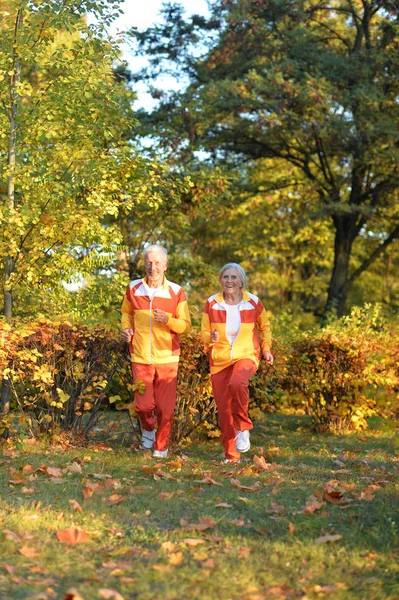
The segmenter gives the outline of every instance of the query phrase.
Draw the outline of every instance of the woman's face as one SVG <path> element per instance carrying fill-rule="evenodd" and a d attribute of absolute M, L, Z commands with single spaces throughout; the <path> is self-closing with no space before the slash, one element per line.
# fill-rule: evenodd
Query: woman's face
<path fill-rule="evenodd" d="M 242 283 L 238 271 L 234 268 L 229 268 L 225 270 L 220 279 L 221 284 L 223 292 L 231 294 L 235 292 L 239 292 L 242 287 Z"/>

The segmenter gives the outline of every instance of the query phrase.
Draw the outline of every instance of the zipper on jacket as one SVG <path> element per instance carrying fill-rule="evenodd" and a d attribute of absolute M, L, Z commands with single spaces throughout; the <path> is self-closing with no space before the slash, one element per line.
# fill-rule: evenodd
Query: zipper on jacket
<path fill-rule="evenodd" d="M 234 341 L 230 343 L 230 360 L 233 360 L 233 346 L 235 342 L 239 335 L 241 328 L 241 321 L 240 306 L 242 302 L 243 304 L 243 300 L 242 300 L 238 303 L 237 308 L 239 316 L 240 322 L 239 331 L 238 329 L 237 335 Z M 223 305 L 219 302 L 217 300 L 217 302 L 221 307 L 222 305 L 223 310 L 225 310 L 226 314 L 226 327 L 227 325 L 227 312 Z"/>
<path fill-rule="evenodd" d="M 152 324 L 153 318 L 152 309 L 152 305 L 153 299 L 156 293 L 156 291 L 152 297 L 150 297 L 150 359 L 149 364 L 152 364 Z"/>

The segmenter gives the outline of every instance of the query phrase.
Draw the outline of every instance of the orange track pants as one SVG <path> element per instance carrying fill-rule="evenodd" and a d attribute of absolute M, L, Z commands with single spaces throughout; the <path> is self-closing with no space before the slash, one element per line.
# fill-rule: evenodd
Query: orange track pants
<path fill-rule="evenodd" d="M 169 437 L 171 429 L 176 399 L 178 362 L 158 365 L 149 365 L 137 363 L 132 363 L 133 378 L 136 383 L 139 380 L 145 384 L 145 389 L 142 394 L 136 391 L 134 398 L 136 412 L 140 420 L 142 428 L 148 431 L 152 431 L 158 425 L 155 442 L 153 448 L 157 450 L 164 450 L 168 448 Z"/>
<path fill-rule="evenodd" d="M 253 428 L 252 422 L 248 415 L 249 394 L 248 387 L 248 382 L 251 376 L 256 372 L 257 368 L 256 364 L 251 359 L 241 359 L 234 363 L 234 364 L 211 376 L 212 385 L 214 398 L 217 406 L 218 414 L 218 420 L 222 435 L 222 442 L 225 452 L 226 458 L 233 459 L 238 459 L 241 455 L 236 449 L 236 444 L 235 440 L 238 430 L 249 430 Z"/>

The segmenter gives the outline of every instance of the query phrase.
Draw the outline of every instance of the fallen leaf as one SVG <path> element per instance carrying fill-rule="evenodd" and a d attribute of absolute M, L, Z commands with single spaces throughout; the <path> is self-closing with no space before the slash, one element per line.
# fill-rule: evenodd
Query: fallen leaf
<path fill-rule="evenodd" d="M 47 467 L 47 475 L 48 473 L 49 477 L 56 478 L 62 478 L 63 474 L 63 470 L 59 468 L 55 467 Z"/>
<path fill-rule="evenodd" d="M 168 541 L 161 543 L 161 548 L 166 552 L 172 552 L 175 550 L 176 546 L 176 544 L 172 542 Z"/>
<path fill-rule="evenodd" d="M 283 505 L 273 502 L 272 501 L 270 509 L 265 512 L 276 514 L 284 514 L 286 511 L 285 507 Z"/>
<path fill-rule="evenodd" d="M 63 543 L 70 545 L 83 543 L 88 541 L 89 537 L 86 532 L 75 527 L 71 527 L 67 529 L 59 530 L 56 534 L 58 540 Z"/>
<path fill-rule="evenodd" d="M 180 552 L 172 553 L 170 554 L 168 560 L 169 564 L 176 566 L 180 564 L 183 560 L 183 553 L 179 551 Z"/>
<path fill-rule="evenodd" d="M 256 492 L 260 490 L 261 486 L 260 482 L 258 481 L 254 484 L 251 486 L 247 486 L 240 484 L 239 480 L 235 479 L 231 479 L 230 481 L 232 486 L 235 488 L 245 491 L 254 492 Z"/>
<path fill-rule="evenodd" d="M 73 462 L 73 463 L 64 469 L 64 473 L 76 473 L 81 474 L 82 472 L 82 468 L 80 464 L 76 462 Z"/>
<path fill-rule="evenodd" d="M 270 463 L 266 463 L 266 461 L 263 455 L 262 456 L 254 455 L 254 465 L 258 471 L 267 471 L 274 470 L 277 466 Z"/>
<path fill-rule="evenodd" d="M 336 534 L 328 534 L 318 538 L 313 542 L 316 544 L 321 544 L 338 541 L 342 538 L 342 535 Z"/>
<path fill-rule="evenodd" d="M 72 499 L 68 501 L 71 505 L 73 509 L 80 513 L 84 512 L 83 511 L 81 505 L 75 500 Z"/>
<path fill-rule="evenodd" d="M 199 519 L 200 523 L 196 524 L 195 523 L 191 524 L 185 519 L 180 519 L 180 523 L 185 529 L 189 530 L 193 530 L 204 531 L 208 529 L 216 527 L 216 523 L 212 518 L 208 517 L 200 517 Z"/>
<path fill-rule="evenodd" d="M 194 480 L 194 482 L 198 483 L 202 484 L 201 483 L 209 485 L 222 486 L 222 483 L 218 482 L 210 477 L 205 477 L 201 480 Z"/>
<path fill-rule="evenodd" d="M 294 536 L 295 532 L 295 527 L 292 522 L 289 522 L 289 534 L 290 536 Z"/>
<path fill-rule="evenodd" d="M 124 497 L 118 494 L 119 493 L 114 493 L 116 494 L 113 494 L 106 499 L 104 499 L 104 502 L 109 506 L 116 505 L 121 503 L 127 500 L 127 497 Z"/>
<path fill-rule="evenodd" d="M 94 492 L 94 488 L 92 487 L 84 487 L 82 491 L 84 500 L 90 499 L 92 496 Z"/>
<path fill-rule="evenodd" d="M 124 600 L 124 598 L 117 590 L 103 588 L 98 590 L 98 595 L 105 599 L 106 600 Z"/>
<path fill-rule="evenodd" d="M 323 507 L 325 504 L 325 502 L 319 500 L 316 496 L 312 495 L 306 502 L 305 506 L 303 508 L 303 512 L 306 514 L 312 514 L 316 511 Z"/>
<path fill-rule="evenodd" d="M 64 596 L 63 594 L 62 600 L 83 600 L 82 596 L 79 594 L 75 588 L 70 588 L 69 590 L 65 591 Z"/>
<path fill-rule="evenodd" d="M 39 554 L 35 548 L 27 546 L 23 546 L 23 547 L 19 549 L 19 553 L 24 556 L 28 558 L 32 558 L 38 556 Z"/>
<path fill-rule="evenodd" d="M 231 508 L 233 505 L 226 503 L 219 503 L 215 505 L 215 508 Z"/>
<path fill-rule="evenodd" d="M 180 544 L 184 544 L 190 546 L 197 547 L 195 546 L 203 544 L 206 542 L 202 539 L 198 538 L 184 538 L 180 543 Z"/>

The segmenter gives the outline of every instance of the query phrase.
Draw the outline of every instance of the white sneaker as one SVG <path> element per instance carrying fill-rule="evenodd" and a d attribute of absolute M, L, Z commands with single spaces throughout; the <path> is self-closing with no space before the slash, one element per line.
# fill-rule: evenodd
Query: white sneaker
<path fill-rule="evenodd" d="M 249 430 L 245 430 L 243 431 L 239 431 L 237 432 L 236 441 L 236 450 L 241 453 L 247 452 L 250 448 L 250 434 Z"/>
<path fill-rule="evenodd" d="M 142 431 L 141 444 L 144 449 L 150 449 L 152 448 L 155 441 L 155 438 L 156 434 L 155 430 L 149 431 L 143 429 Z"/>
<path fill-rule="evenodd" d="M 225 458 L 223 461 L 224 464 L 240 464 L 240 459 L 231 459 Z"/>
<path fill-rule="evenodd" d="M 153 455 L 152 453 L 153 458 L 166 458 L 168 453 L 168 449 L 161 451 L 157 450 L 153 450 Z"/>

